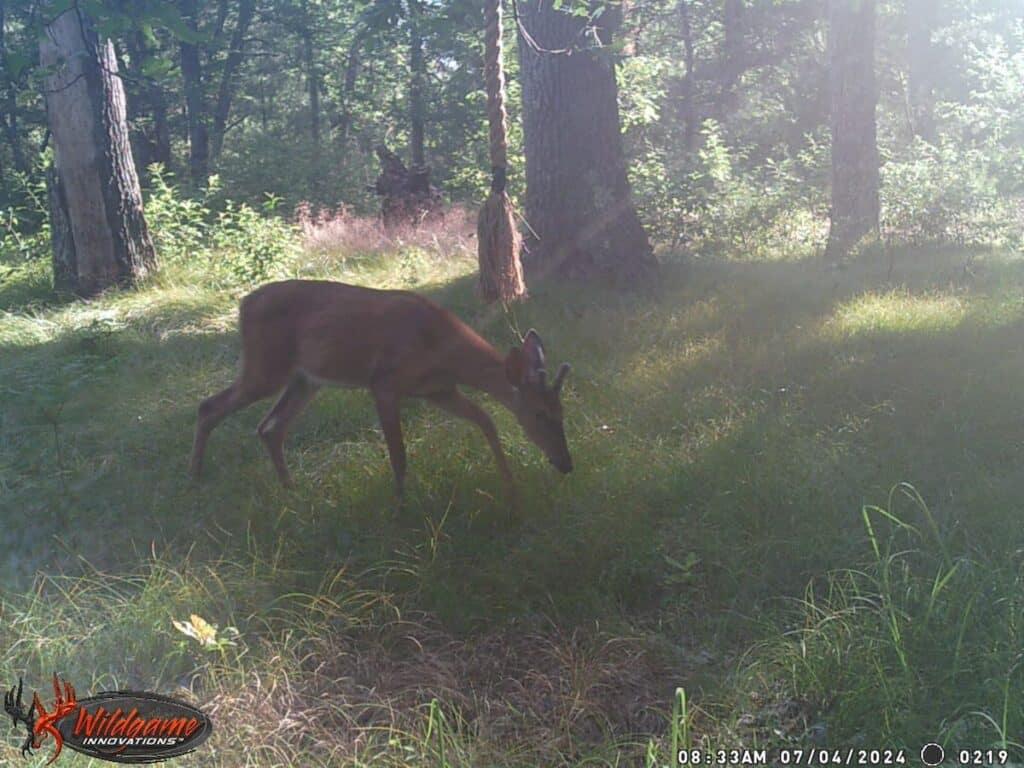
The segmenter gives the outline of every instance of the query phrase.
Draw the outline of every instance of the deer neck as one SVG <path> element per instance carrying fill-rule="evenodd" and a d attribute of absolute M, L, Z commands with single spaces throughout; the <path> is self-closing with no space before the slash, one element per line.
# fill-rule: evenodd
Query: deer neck
<path fill-rule="evenodd" d="M 505 360 L 493 347 L 482 345 L 474 345 L 473 353 L 462 358 L 459 377 L 460 383 L 483 392 L 496 400 L 509 410 L 513 411 L 516 398 L 516 390 L 508 381 L 505 369 Z"/>

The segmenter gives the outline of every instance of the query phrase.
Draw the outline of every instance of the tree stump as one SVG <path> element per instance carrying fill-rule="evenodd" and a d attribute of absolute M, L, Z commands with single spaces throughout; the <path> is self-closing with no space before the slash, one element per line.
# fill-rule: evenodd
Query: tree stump
<path fill-rule="evenodd" d="M 381 172 L 372 188 L 381 199 L 381 216 L 386 227 L 407 222 L 417 224 L 429 217 L 442 214 L 443 200 L 439 189 L 430 183 L 430 168 L 424 165 L 407 168 L 399 156 L 381 143 L 375 150 L 381 164 Z"/>

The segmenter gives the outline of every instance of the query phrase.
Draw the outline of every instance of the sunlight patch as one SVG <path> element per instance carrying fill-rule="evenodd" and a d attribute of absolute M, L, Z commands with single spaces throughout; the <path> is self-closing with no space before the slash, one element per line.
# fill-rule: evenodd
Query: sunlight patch
<path fill-rule="evenodd" d="M 944 330 L 958 326 L 967 314 L 967 304 L 959 297 L 946 294 L 915 295 L 905 291 L 893 291 L 886 293 L 875 293 L 863 294 L 840 306 L 824 326 L 826 330 L 845 335 L 872 333 L 894 333 Z"/>

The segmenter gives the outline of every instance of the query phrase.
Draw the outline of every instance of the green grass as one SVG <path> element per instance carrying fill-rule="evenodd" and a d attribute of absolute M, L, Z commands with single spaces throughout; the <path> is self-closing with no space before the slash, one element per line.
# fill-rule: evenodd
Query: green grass
<path fill-rule="evenodd" d="M 574 363 L 564 400 L 576 471 L 565 479 L 555 474 L 506 413 L 494 411 L 524 498 L 521 519 L 509 523 L 501 483 L 481 435 L 431 409 L 412 403 L 404 413 L 410 460 L 409 504 L 393 508 L 389 465 L 366 393 L 326 391 L 300 420 L 286 447 L 296 489 L 280 489 L 254 431 L 269 402 L 228 419 L 210 441 L 206 479 L 198 488 L 185 478 L 196 404 L 231 380 L 236 362 L 235 307 L 244 287 L 207 286 L 201 265 L 177 265 L 139 289 L 84 303 L 53 302 L 39 287 L 39 269 L 24 269 L 0 288 L 0 684 L 18 679 L 41 690 L 55 669 L 83 691 L 137 686 L 191 697 L 215 716 L 215 738 L 188 765 L 418 765 L 427 766 L 668 765 L 677 745 L 724 747 L 796 744 L 907 746 L 938 738 L 949 746 L 1014 745 L 1024 727 L 1021 491 L 1024 487 L 1024 262 L 996 254 L 978 255 L 967 275 L 962 252 L 899 252 L 890 273 L 888 259 L 834 273 L 811 261 L 667 263 L 657 283 L 633 293 L 562 283 L 533 286 L 531 300 L 508 313 L 480 306 L 473 295 L 472 256 L 405 247 L 397 255 L 309 252 L 280 267 L 279 273 L 327 276 L 364 284 L 415 287 L 443 301 L 502 348 L 536 326 L 553 360 Z M 205 648 L 174 628 L 194 613 L 217 625 L 220 642 Z M 19 760 L 12 735 L 0 756 Z"/>

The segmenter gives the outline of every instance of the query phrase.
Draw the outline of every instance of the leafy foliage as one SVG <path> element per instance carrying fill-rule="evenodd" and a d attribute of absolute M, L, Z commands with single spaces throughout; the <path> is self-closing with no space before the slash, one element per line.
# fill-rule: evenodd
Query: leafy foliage
<path fill-rule="evenodd" d="M 269 195 L 260 210 L 228 200 L 218 201 L 220 190 L 218 178 L 212 177 L 207 188 L 199 197 L 189 197 L 172 185 L 166 173 L 157 165 L 150 169 L 152 188 L 145 204 L 157 251 L 168 264 L 189 267 L 202 272 L 212 281 L 227 284 L 249 285 L 271 278 L 298 250 L 297 228 L 273 214 L 280 201 Z"/>

